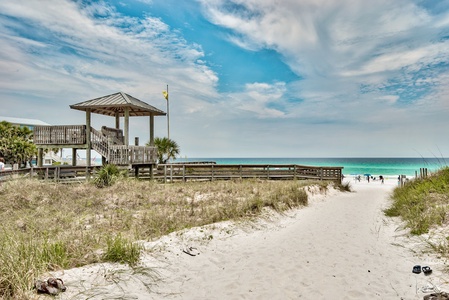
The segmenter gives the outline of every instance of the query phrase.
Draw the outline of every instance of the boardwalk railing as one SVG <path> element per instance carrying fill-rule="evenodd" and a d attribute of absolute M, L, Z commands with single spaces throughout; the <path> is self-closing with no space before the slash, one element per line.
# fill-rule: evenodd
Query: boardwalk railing
<path fill-rule="evenodd" d="M 314 180 L 328 180 L 341 182 L 342 178 L 342 171 L 343 167 L 319 167 L 295 165 L 257 165 L 253 164 L 241 165 L 198 164 L 162 164 L 158 165 L 153 174 L 153 178 L 163 180 L 164 182 L 178 180 L 186 181 L 189 180 L 208 180 L 231 179 L 257 178 L 266 179 L 294 179 L 303 180 L 307 179 Z"/>
<path fill-rule="evenodd" d="M 40 145 L 50 145 L 54 144 L 63 145 L 79 145 L 86 144 L 86 125 L 63 125 L 59 126 L 34 126 L 33 140 L 35 144 Z"/>
<path fill-rule="evenodd" d="M 343 167 L 319 167 L 295 165 L 229 165 L 207 164 L 161 164 L 154 168 L 152 174 L 144 174 L 145 169 L 140 169 L 139 178 L 151 178 L 165 182 L 196 180 L 206 180 L 210 181 L 219 180 L 241 179 L 256 178 L 260 179 L 281 180 L 324 180 L 341 182 L 342 178 L 342 171 Z M 0 172 L 0 181 L 24 177 L 44 179 L 64 182 L 86 180 L 97 172 L 102 166 L 86 167 L 88 166 L 51 166 L 47 167 L 36 167 L 12 171 L 12 170 Z M 141 148 L 153 148 L 151 147 L 141 147 L 135 146 L 136 149 L 130 148 L 127 155 L 132 165 L 133 160 L 143 161 L 151 159 L 154 154 L 155 150 Z M 134 177 L 135 173 L 130 170 L 129 175 Z M 123 152 L 117 157 L 124 157 Z"/>
<path fill-rule="evenodd" d="M 113 164 L 122 165 L 134 165 L 141 164 L 143 165 L 156 163 L 157 159 L 157 152 L 156 147 L 144 146 L 136 146 L 114 145 L 109 145 L 109 150 L 108 159 L 109 163 Z"/>
<path fill-rule="evenodd" d="M 14 170 L 6 170 L 0 172 L 0 182 L 5 181 L 24 178 L 34 178 L 53 181 L 58 182 L 78 182 L 87 180 L 95 174 L 100 168 L 100 166 L 68 166 L 63 165 L 59 166 L 36 167 Z"/>

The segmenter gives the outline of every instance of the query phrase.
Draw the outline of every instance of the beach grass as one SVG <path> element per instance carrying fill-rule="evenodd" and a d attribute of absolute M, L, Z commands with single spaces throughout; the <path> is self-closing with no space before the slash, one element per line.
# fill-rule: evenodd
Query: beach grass
<path fill-rule="evenodd" d="M 112 183 L 108 172 L 99 186 L 98 181 L 92 183 L 60 184 L 27 179 L 4 182 L 0 185 L 0 217 L 2 221 L 0 227 L 0 299 L 31 299 L 33 294 L 29 292 L 37 278 L 51 271 L 76 267 L 99 262 L 116 262 L 137 266 L 142 249 L 136 241 L 148 241 L 156 239 L 171 232 L 221 221 L 246 219 L 260 216 L 264 208 L 268 207 L 280 212 L 293 208 L 307 205 L 308 198 L 304 187 L 318 185 L 321 190 L 326 190 L 330 182 L 320 181 L 283 181 L 249 180 L 205 182 L 194 182 L 165 184 L 113 176 Z"/>
<path fill-rule="evenodd" d="M 446 225 L 449 220 L 448 210 L 449 206 L 449 168 L 445 167 L 429 177 L 421 179 L 416 179 L 406 183 L 403 187 L 396 187 L 392 195 L 392 206 L 385 210 L 386 216 L 400 216 L 406 223 L 412 234 L 419 235 L 426 233 L 433 227 Z M 448 249 L 442 249 L 439 245 L 438 248 L 442 251 L 449 252 Z M 446 237 L 449 239 L 449 235 Z"/>

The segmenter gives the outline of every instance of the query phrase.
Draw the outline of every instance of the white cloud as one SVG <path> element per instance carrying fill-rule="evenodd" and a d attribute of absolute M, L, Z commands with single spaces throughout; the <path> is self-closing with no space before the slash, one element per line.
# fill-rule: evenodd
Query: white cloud
<path fill-rule="evenodd" d="M 4 91 L 15 90 L 19 87 L 25 92 L 58 96 L 69 91 L 76 99 L 101 95 L 109 91 L 122 90 L 139 95 L 158 95 L 166 83 L 176 82 L 179 89 L 190 89 L 207 97 L 216 93 L 213 88 L 218 79 L 214 72 L 205 65 L 195 63 L 205 55 L 199 46 L 189 44 L 180 36 L 172 32 L 169 27 L 158 18 L 148 17 L 140 20 L 118 14 L 114 9 L 103 2 L 96 2 L 83 6 L 71 1 L 48 0 L 44 6 L 41 1 L 33 0 L 21 1 L 1 1 L 0 6 L 3 16 L 0 20 L 1 35 L 0 40 L 0 65 L 6 66 L 0 70 L 1 84 Z M 26 34 L 27 38 L 18 38 L 15 31 L 22 32 L 33 31 L 32 35 Z M 21 21 L 13 21 L 6 16 L 12 16 Z M 53 86 L 53 91 L 48 91 L 48 85 Z M 9 75 L 15 70 L 15 75 Z"/>
<path fill-rule="evenodd" d="M 245 49 L 269 48 L 279 52 L 294 72 L 303 77 L 298 83 L 289 85 L 290 93 L 296 94 L 302 101 L 299 105 L 290 107 L 289 117 L 313 116 L 324 121 L 329 118 L 342 119 L 346 117 L 356 118 L 367 113 L 383 115 L 389 115 L 384 105 L 370 105 L 379 101 L 397 105 L 399 96 L 383 89 L 387 88 L 391 80 L 400 81 L 404 80 L 404 85 L 412 87 L 415 83 L 424 84 L 423 80 L 417 81 L 411 74 L 448 61 L 449 53 L 447 42 L 437 42 L 439 32 L 434 29 L 434 22 L 442 17 L 431 16 L 425 9 L 408 0 L 390 1 L 337 0 L 283 1 L 282 4 L 269 0 L 261 0 L 207 1 L 201 1 L 209 20 L 215 24 L 231 29 L 236 35 L 229 39 Z M 391 115 L 397 114 L 407 119 L 407 114 L 400 114 L 396 108 L 391 107 Z M 428 73 L 425 81 L 432 81 L 433 74 Z M 365 86 L 367 94 L 361 94 L 361 86 Z M 240 8 L 236 10 L 230 3 L 234 4 Z M 332 107 L 332 112 L 328 112 L 327 107 Z M 441 22 L 436 26 L 445 26 Z"/>
<path fill-rule="evenodd" d="M 285 117 L 285 112 L 275 107 L 283 104 L 285 100 L 283 98 L 286 91 L 285 83 L 279 82 L 272 84 L 255 82 L 255 83 L 246 84 L 245 90 L 240 93 L 234 93 L 227 95 L 226 102 L 231 107 L 253 114 L 253 117 L 264 119 L 267 118 L 272 118 Z"/>
<path fill-rule="evenodd" d="M 208 66 L 214 55 L 206 56 L 201 45 L 185 40 L 180 29 L 174 30 L 160 18 L 148 15 L 140 19 L 120 14 L 111 6 L 102 1 L 87 4 L 65 0 L 47 0 L 43 6 L 40 0 L 0 1 L 0 87 L 2 99 L 9 99 L 11 111 L 26 111 L 24 117 L 36 118 L 35 113 L 49 123 L 61 123 L 78 118 L 83 122 L 83 116 L 69 110 L 67 105 L 120 90 L 127 92 L 162 109 L 167 105 L 160 92 L 169 84 L 172 136 L 187 150 L 199 156 L 209 153 L 226 156 L 233 152 L 237 155 L 336 156 L 365 155 L 364 149 L 372 148 L 375 154 L 389 153 L 382 143 L 399 144 L 402 149 L 416 144 L 415 134 L 427 142 L 444 134 L 441 128 L 448 116 L 448 71 L 437 66 L 449 64 L 448 42 L 439 39 L 439 34 L 448 30 L 447 13 L 433 15 L 412 0 L 380 1 L 350 0 L 201 0 L 202 11 L 212 23 L 230 30 L 226 40 L 246 50 L 273 49 L 281 55 L 284 61 L 301 79 L 295 82 L 245 82 L 244 90 L 222 93 L 217 90 L 219 74 Z M 156 119 L 156 135 L 164 134 L 165 118 Z M 147 128 L 147 120 L 132 120 L 142 128 Z M 404 99 L 401 95 L 408 93 L 416 98 Z M 143 130 L 133 127 L 137 135 Z M 148 5 L 154 1 L 140 0 Z M 38 113 L 36 106 L 46 110 Z M 340 150 L 331 150 L 329 144 Z"/>

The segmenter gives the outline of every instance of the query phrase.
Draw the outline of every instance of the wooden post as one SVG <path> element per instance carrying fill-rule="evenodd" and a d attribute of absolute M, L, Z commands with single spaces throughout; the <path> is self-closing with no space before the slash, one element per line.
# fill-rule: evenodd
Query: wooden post
<path fill-rule="evenodd" d="M 117 111 L 115 114 L 115 128 L 118 129 L 120 128 L 120 119 L 119 114 Z"/>
<path fill-rule="evenodd" d="M 86 111 L 86 140 L 87 144 L 86 153 L 86 165 L 89 166 L 91 165 L 91 111 L 92 110 L 88 109 Z M 76 155 L 75 158 L 76 160 Z"/>
<path fill-rule="evenodd" d="M 42 167 L 43 165 L 43 148 L 38 148 L 38 159 L 37 163 L 38 167 Z"/>
<path fill-rule="evenodd" d="M 54 176 L 53 180 L 56 182 L 59 181 L 60 169 L 60 167 L 56 167 L 54 170 Z"/>
<path fill-rule="evenodd" d="M 124 126 L 125 142 L 124 142 L 128 147 L 129 143 L 129 109 L 127 106 L 125 109 L 125 119 Z"/>
<path fill-rule="evenodd" d="M 152 163 L 149 167 L 150 176 L 150 180 L 153 180 L 154 179 L 153 168 L 154 165 Z"/>
<path fill-rule="evenodd" d="M 150 137 L 149 135 L 150 140 L 149 143 L 150 141 L 150 146 L 154 146 L 154 116 L 152 113 L 149 117 L 149 127 Z"/>
<path fill-rule="evenodd" d="M 72 166 L 76 166 L 77 164 L 76 165 L 77 157 L 77 150 L 76 148 L 72 148 Z"/>
<path fill-rule="evenodd" d="M 186 167 L 184 163 L 183 166 L 183 182 L 186 182 L 186 178 L 185 175 Z"/>

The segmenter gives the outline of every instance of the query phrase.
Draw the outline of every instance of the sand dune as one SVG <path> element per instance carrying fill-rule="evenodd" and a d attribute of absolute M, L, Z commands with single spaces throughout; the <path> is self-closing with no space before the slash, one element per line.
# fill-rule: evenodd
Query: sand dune
<path fill-rule="evenodd" d="M 424 245 L 419 238 L 408 239 L 405 231 L 399 229 L 400 221 L 383 216 L 382 209 L 388 205 L 388 196 L 395 184 L 396 180 L 387 180 L 385 184 L 378 182 L 352 184 L 356 192 L 346 193 L 331 191 L 326 195 L 314 194 L 308 207 L 289 212 L 286 216 L 273 215 L 269 218 L 252 223 L 234 224 L 228 222 L 172 234 L 157 241 L 145 244 L 146 248 L 153 250 L 143 257 L 142 267 L 136 270 L 113 264 L 100 264 L 66 271 L 54 275 L 62 277 L 69 289 L 60 295 L 59 299 L 270 299 L 421 299 L 432 290 L 439 289 L 448 291 L 447 277 L 443 275 L 444 261 L 423 253 Z M 415 264 L 430 266 L 433 270 L 432 275 L 413 274 L 412 269 Z M 190 249 L 192 256 L 184 251 Z"/>

